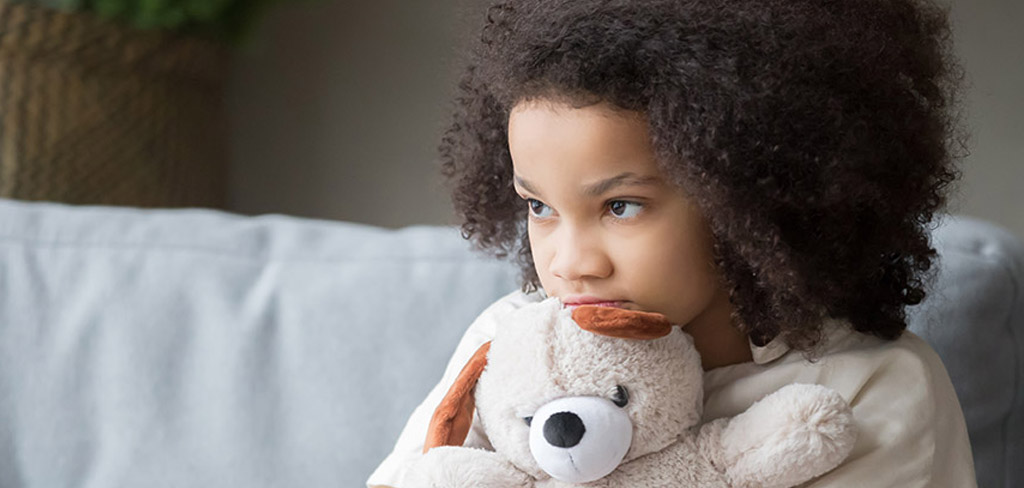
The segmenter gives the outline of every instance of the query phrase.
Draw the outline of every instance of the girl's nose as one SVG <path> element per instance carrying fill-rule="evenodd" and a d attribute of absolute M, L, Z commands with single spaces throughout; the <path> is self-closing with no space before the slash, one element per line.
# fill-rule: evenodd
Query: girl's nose
<path fill-rule="evenodd" d="M 605 278 L 611 275 L 612 269 L 611 260 L 596 238 L 574 230 L 567 230 L 555 243 L 554 255 L 550 264 L 550 272 L 554 276 L 567 281 L 574 281 L 586 278 Z"/>

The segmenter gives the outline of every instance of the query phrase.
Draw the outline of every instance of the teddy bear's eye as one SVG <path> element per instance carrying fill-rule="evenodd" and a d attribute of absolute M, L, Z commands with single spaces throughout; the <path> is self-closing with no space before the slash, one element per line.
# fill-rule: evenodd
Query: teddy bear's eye
<path fill-rule="evenodd" d="M 616 405 L 621 408 L 626 406 L 629 401 L 629 396 L 628 391 L 625 387 L 620 385 L 616 385 L 615 390 L 612 396 L 611 401 Z"/>
<path fill-rule="evenodd" d="M 523 419 L 527 426 L 531 426 L 533 418 L 534 417 L 531 416 L 523 418 Z"/>

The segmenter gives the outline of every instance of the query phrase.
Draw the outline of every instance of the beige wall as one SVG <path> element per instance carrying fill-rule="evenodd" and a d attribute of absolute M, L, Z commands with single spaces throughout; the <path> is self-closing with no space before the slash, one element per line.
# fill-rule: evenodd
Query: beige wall
<path fill-rule="evenodd" d="M 1024 238 L 1024 2 L 1017 0 L 955 0 L 952 4 L 954 32 L 960 56 L 968 77 L 967 108 L 967 124 L 971 134 L 970 154 L 963 163 L 963 178 L 960 193 L 951 210 L 996 222 L 1009 228 Z"/>
<path fill-rule="evenodd" d="M 236 61 L 231 89 L 232 161 L 229 192 L 231 209 L 244 213 L 279 213 L 354 221 L 392 227 L 421 223 L 438 224 L 451 222 L 449 205 L 437 175 L 435 147 L 444 126 L 457 73 L 458 50 L 481 19 L 483 0 L 380 1 L 368 2 L 322 0 L 279 7 L 262 26 L 255 43 Z M 970 156 L 964 161 L 961 193 L 955 197 L 951 210 L 997 222 L 1024 236 L 1024 89 L 1024 2 L 1017 0 L 955 0 L 952 9 L 956 41 L 971 84 L 967 96 L 968 121 L 973 137 Z"/>
<path fill-rule="evenodd" d="M 354 221 L 393 227 L 421 223 L 449 223 L 451 211 L 437 171 L 435 148 L 442 132 L 457 71 L 456 46 L 461 43 L 456 32 L 460 17 L 473 16 L 462 6 L 477 3 L 463 0 L 377 0 L 370 2 L 321 0 L 314 2 L 297 2 L 277 8 L 256 35 L 256 42 L 239 55 L 235 63 L 229 101 L 232 128 L 232 154 L 229 181 L 229 208 L 242 213 L 279 213 Z"/>

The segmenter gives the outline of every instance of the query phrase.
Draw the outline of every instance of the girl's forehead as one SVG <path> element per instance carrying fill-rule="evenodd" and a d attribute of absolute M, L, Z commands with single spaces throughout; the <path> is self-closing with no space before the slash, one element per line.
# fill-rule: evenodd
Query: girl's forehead
<path fill-rule="evenodd" d="M 624 171 L 645 172 L 649 169 L 656 172 L 656 165 L 651 165 L 653 158 L 646 121 L 629 113 L 618 112 L 600 104 L 590 105 L 578 108 L 548 103 L 532 103 L 518 107 L 509 117 L 508 139 L 514 167 L 518 170 L 522 166 L 547 166 L 554 162 L 584 161 L 592 163 L 589 168 L 605 167 L 616 174 Z"/>
<path fill-rule="evenodd" d="M 535 103 L 517 106 L 510 116 L 508 139 L 517 186 L 536 193 L 545 184 L 556 181 L 570 182 L 588 194 L 597 194 L 621 185 L 653 185 L 662 183 L 664 179 L 652 149 L 646 121 L 634 113 L 615 110 L 601 104 L 576 108 L 555 102 Z"/>

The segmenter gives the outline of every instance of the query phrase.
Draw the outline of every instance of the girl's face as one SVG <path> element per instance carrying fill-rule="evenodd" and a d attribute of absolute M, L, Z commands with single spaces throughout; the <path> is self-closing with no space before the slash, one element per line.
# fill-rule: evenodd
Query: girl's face
<path fill-rule="evenodd" d="M 711 235 L 704 218 L 679 187 L 670 182 L 656 164 L 645 119 L 638 113 L 617 111 L 604 104 L 578 108 L 552 101 L 533 101 L 517 104 L 510 113 L 508 136 L 513 165 L 515 189 L 528 206 L 528 229 L 534 262 L 544 291 L 571 306 L 595 301 L 610 306 L 663 313 L 673 323 L 688 326 L 728 323 L 729 304 L 712 257 Z"/>

